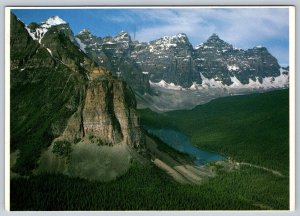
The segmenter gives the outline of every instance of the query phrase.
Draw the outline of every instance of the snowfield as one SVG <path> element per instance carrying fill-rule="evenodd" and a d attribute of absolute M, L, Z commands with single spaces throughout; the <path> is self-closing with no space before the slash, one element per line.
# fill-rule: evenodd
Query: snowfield
<path fill-rule="evenodd" d="M 154 87 L 159 87 L 172 90 L 196 90 L 210 88 L 214 88 L 237 89 L 258 89 L 287 88 L 289 84 L 289 78 L 288 74 L 283 74 L 284 70 L 282 69 L 280 70 L 281 74 L 279 76 L 275 77 L 266 77 L 262 79 L 262 83 L 259 82 L 258 78 L 255 79 L 257 80 L 253 80 L 249 78 L 249 83 L 247 84 L 242 84 L 235 76 L 231 77 L 230 76 L 232 83 L 231 85 L 225 85 L 220 81 L 214 79 L 214 78 L 210 79 L 206 78 L 201 72 L 200 74 L 202 81 L 201 85 L 195 82 L 188 88 L 185 88 L 179 85 L 175 85 L 174 83 L 167 83 L 166 81 L 162 80 L 161 81 L 156 83 L 151 81 L 150 82 L 150 86 Z"/>
<path fill-rule="evenodd" d="M 149 108 L 156 112 L 164 112 L 183 109 L 191 109 L 198 105 L 206 103 L 214 99 L 221 97 L 263 92 L 279 89 L 288 88 L 289 86 L 289 76 L 287 71 L 280 69 L 280 75 L 276 77 L 264 77 L 261 84 L 257 78 L 255 81 L 250 79 L 248 84 L 242 84 L 235 76 L 231 77 L 232 85 L 224 85 L 220 81 L 213 79 L 208 79 L 200 73 L 202 80 L 201 84 L 194 82 L 189 88 L 185 88 L 179 85 L 175 85 L 174 83 L 168 83 L 162 79 L 160 82 L 150 82 L 150 85 L 155 94 L 141 94 L 136 91 L 136 97 L 139 109 Z"/>

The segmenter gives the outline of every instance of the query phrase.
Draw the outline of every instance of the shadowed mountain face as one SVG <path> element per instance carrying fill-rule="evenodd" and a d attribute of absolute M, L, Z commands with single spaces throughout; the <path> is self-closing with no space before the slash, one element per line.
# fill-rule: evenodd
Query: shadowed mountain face
<path fill-rule="evenodd" d="M 39 166 L 41 152 L 47 151 L 60 158 L 64 158 L 65 162 L 71 159 L 75 143 L 90 144 L 100 144 L 104 146 L 126 146 L 125 148 L 138 148 L 143 142 L 138 119 L 135 111 L 136 103 L 134 95 L 130 87 L 122 81 L 112 76 L 107 68 L 99 66 L 78 48 L 72 32 L 67 24 L 58 17 L 49 18 L 45 23 L 38 25 L 31 24 L 28 28 L 12 14 L 11 19 L 11 130 L 11 151 L 20 150 L 13 171 L 22 174 L 28 174 Z"/>
<path fill-rule="evenodd" d="M 256 47 L 252 49 L 244 50 L 234 48 L 229 44 L 220 39 L 215 33 L 208 40 L 196 48 L 194 57 L 196 70 L 202 73 L 207 78 L 221 81 L 225 84 L 229 85 L 232 83 L 230 77 L 236 77 L 242 84 L 248 84 L 250 79 L 254 80 L 258 79 L 261 83 L 263 77 L 276 77 L 280 75 L 279 67 L 280 67 L 275 57 L 272 56 L 265 47 Z"/>
<path fill-rule="evenodd" d="M 115 37 L 105 37 L 103 38 L 92 35 L 88 30 L 84 29 L 80 34 L 76 36 L 76 40 L 82 50 L 98 64 L 110 69 L 110 71 L 119 78 L 127 82 L 133 89 L 142 93 L 146 92 L 150 92 L 149 78 L 147 74 L 143 72 L 139 65 L 135 59 L 131 58 L 131 54 L 135 46 L 135 42 L 132 41 L 130 35 L 125 32 L 121 32 Z"/>

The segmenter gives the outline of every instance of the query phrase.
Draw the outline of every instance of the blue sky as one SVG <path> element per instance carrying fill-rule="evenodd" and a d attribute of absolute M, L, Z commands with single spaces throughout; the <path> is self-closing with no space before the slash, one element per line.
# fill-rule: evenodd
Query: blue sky
<path fill-rule="evenodd" d="M 140 41 L 150 41 L 166 35 L 170 36 L 179 33 L 187 33 L 191 43 L 195 46 L 205 41 L 213 33 L 219 34 L 220 38 L 232 44 L 234 47 L 246 49 L 259 45 L 265 46 L 278 60 L 281 65 L 288 65 L 289 25 L 289 14 L 287 8 L 150 8 L 137 8 L 109 9 L 105 9 L 14 9 L 13 12 L 26 24 L 33 22 L 39 23 L 45 21 L 51 16 L 57 15 L 70 24 L 73 31 L 76 34 L 84 28 L 89 29 L 92 34 L 103 37 L 109 35 L 113 36 L 122 30 L 127 31 L 133 36 L 133 32 L 136 32 L 136 39 Z"/>

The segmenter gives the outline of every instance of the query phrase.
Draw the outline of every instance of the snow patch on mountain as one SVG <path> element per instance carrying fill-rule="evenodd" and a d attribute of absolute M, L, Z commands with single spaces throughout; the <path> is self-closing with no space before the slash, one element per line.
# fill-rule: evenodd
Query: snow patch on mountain
<path fill-rule="evenodd" d="M 249 79 L 249 83 L 247 84 L 243 84 L 234 76 L 235 77 L 231 77 L 231 81 L 234 83 L 227 87 L 228 88 L 238 88 L 257 89 L 264 89 L 279 88 L 283 88 L 288 87 L 289 83 L 289 77 L 287 73 L 283 73 L 287 71 L 285 71 L 281 69 L 280 71 L 281 73 L 279 76 L 275 77 L 268 77 L 262 78 L 262 83 L 260 83 L 258 78 L 256 78 L 256 80 Z"/>
<path fill-rule="evenodd" d="M 85 51 L 86 45 L 83 43 L 82 42 L 79 38 L 75 37 L 75 39 L 78 44 L 80 48 L 80 50 L 81 50 L 85 53 L 86 53 L 86 49 Z"/>
<path fill-rule="evenodd" d="M 215 80 L 214 78 L 210 79 L 209 79 L 204 76 L 203 75 L 201 72 L 200 74 L 202 81 L 202 87 L 209 88 L 222 88 L 226 87 L 222 84 L 222 81 Z"/>
<path fill-rule="evenodd" d="M 155 87 L 159 87 L 171 90 L 183 90 L 184 88 L 179 85 L 175 85 L 174 83 L 168 83 L 163 80 L 160 80 L 162 81 L 156 83 L 151 81 L 149 81 L 150 85 L 151 86 Z"/>
<path fill-rule="evenodd" d="M 130 38 L 129 34 L 127 32 L 123 31 L 121 31 L 114 39 L 117 41 L 129 40 Z"/>
<path fill-rule="evenodd" d="M 196 46 L 195 47 L 194 49 L 196 50 L 202 48 L 203 47 L 203 43 L 200 44 Z"/>
<path fill-rule="evenodd" d="M 280 69 L 280 76 L 274 77 L 269 77 L 263 78 L 263 83 L 265 84 L 266 88 L 276 88 L 287 87 L 289 84 L 289 77 L 288 72 L 282 69 Z"/>
<path fill-rule="evenodd" d="M 34 29 L 36 30 L 32 32 L 30 28 L 26 27 L 25 27 L 29 34 L 32 38 L 34 40 L 38 40 L 38 41 L 41 45 L 41 41 L 43 37 L 46 33 L 48 30 L 48 28 L 42 27 Z"/>
<path fill-rule="evenodd" d="M 48 48 L 46 48 L 48 52 L 49 52 L 51 56 L 53 56 L 52 53 L 52 51 Z"/>
<path fill-rule="evenodd" d="M 85 34 L 83 33 L 91 34 L 89 30 L 84 28 L 84 29 L 79 32 L 79 34 Z"/>
<path fill-rule="evenodd" d="M 236 65 L 227 65 L 227 69 L 230 71 L 235 71 L 239 70 L 239 67 Z"/>
<path fill-rule="evenodd" d="M 194 81 L 192 85 L 191 85 L 189 89 L 194 90 L 195 90 L 199 89 L 199 85 L 195 82 Z"/>
<path fill-rule="evenodd" d="M 104 42 L 104 44 L 117 44 L 115 42 L 111 41 L 106 41 L 108 42 Z"/>
<path fill-rule="evenodd" d="M 233 88 L 239 88 L 239 87 L 244 85 L 234 76 L 235 77 L 230 77 L 231 79 L 232 84 L 230 85 L 232 89 Z"/>

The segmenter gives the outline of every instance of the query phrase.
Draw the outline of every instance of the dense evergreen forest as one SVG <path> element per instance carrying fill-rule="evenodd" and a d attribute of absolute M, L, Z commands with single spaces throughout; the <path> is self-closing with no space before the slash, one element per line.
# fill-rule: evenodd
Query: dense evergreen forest
<path fill-rule="evenodd" d="M 25 178 L 11 179 L 11 210 L 18 210 L 155 210 L 182 210 L 191 209 L 195 210 L 232 209 L 289 209 L 289 157 L 288 90 L 282 90 L 265 93 L 230 97 L 217 99 L 207 104 L 199 106 L 192 110 L 186 111 L 177 111 L 159 114 L 146 110 L 140 110 L 142 124 L 161 128 L 165 127 L 177 129 L 189 136 L 194 144 L 204 149 L 221 153 L 237 161 L 245 162 L 279 171 L 282 175 L 276 175 L 271 172 L 253 167 L 240 165 L 240 169 L 230 172 L 219 171 L 217 176 L 206 181 L 200 185 L 182 185 L 176 182 L 161 170 L 153 165 L 142 165 L 135 161 L 128 172 L 114 181 L 103 183 L 53 174 L 47 174 Z"/>
<path fill-rule="evenodd" d="M 62 175 L 46 175 L 36 176 L 29 179 L 18 178 L 11 182 L 11 209 L 14 210 L 172 210 L 231 209 L 288 209 L 288 178 L 284 177 L 278 177 L 268 172 L 246 167 L 238 171 L 227 173 L 220 173 L 217 177 L 213 178 L 201 185 L 196 186 L 188 185 L 181 185 L 175 182 L 171 178 L 156 167 L 152 166 L 143 166 L 136 163 L 125 175 L 113 182 L 103 183 L 67 177 Z"/>
<path fill-rule="evenodd" d="M 247 95 L 234 96 L 216 99 L 206 104 L 198 106 L 191 110 L 182 110 L 158 114 L 147 109 L 140 111 L 142 124 L 157 128 L 173 128 L 182 132 L 189 136 L 193 144 L 200 147 L 205 150 L 221 153 L 236 160 L 251 163 L 272 169 L 278 170 L 286 175 L 289 173 L 289 90 L 285 89 L 263 93 L 259 93 Z"/>

